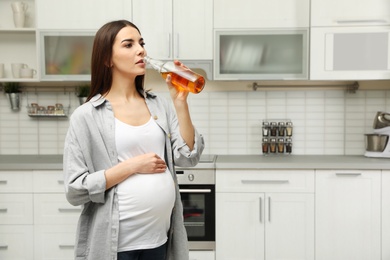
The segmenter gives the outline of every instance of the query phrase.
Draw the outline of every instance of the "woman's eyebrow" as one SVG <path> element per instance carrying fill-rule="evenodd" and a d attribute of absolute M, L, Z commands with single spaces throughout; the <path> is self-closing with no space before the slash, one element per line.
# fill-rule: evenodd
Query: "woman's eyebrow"
<path fill-rule="evenodd" d="M 133 42 L 134 42 L 134 40 L 130 38 L 129 39 L 125 39 L 120 42 L 122 43 L 126 41 Z M 145 40 L 142 38 L 141 37 L 139 41 L 142 42 Z"/>

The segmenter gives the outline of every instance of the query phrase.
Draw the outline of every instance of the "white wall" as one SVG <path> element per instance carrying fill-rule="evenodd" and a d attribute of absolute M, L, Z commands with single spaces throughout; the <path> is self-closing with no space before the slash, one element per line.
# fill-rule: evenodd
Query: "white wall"
<path fill-rule="evenodd" d="M 218 154 L 261 154 L 261 124 L 263 119 L 291 119 L 294 125 L 293 142 L 293 154 L 329 154 L 352 155 L 364 153 L 364 133 L 371 133 L 374 116 L 377 111 L 390 111 L 390 90 L 359 90 L 353 95 L 342 90 L 248 91 L 218 91 L 208 90 L 206 85 L 205 90 L 197 95 L 190 95 L 190 107 L 193 121 L 200 132 L 204 135 L 206 143 L 205 153 Z M 47 106 L 61 103 L 65 106 L 71 105 L 70 112 L 78 106 L 78 100 L 74 93 L 62 92 L 29 92 L 22 95 L 22 109 L 18 112 L 13 112 L 10 108 L 6 96 L 0 93 L 0 154 L 62 154 L 64 139 L 68 125 L 68 118 L 62 119 L 32 118 L 27 115 L 27 104 L 34 102 Z M 154 92 L 169 98 L 167 91 L 159 90 Z M 156 84 L 163 84 L 160 78 Z"/>

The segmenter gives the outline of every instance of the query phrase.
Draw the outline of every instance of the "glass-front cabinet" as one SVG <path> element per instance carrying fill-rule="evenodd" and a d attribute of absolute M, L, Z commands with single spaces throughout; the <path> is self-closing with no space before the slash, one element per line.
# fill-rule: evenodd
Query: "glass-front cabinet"
<path fill-rule="evenodd" d="M 227 31 L 219 30 L 215 32 L 215 43 L 216 49 L 214 53 L 214 80 L 291 80 L 298 79 L 302 80 L 308 78 L 308 30 L 304 29 L 290 30 L 243 30 Z"/>
<path fill-rule="evenodd" d="M 58 80 L 84 80 L 89 81 L 90 79 L 91 56 L 95 31 L 39 31 L 39 37 L 41 57 L 40 71 L 42 80 L 49 80 L 53 81 Z"/>

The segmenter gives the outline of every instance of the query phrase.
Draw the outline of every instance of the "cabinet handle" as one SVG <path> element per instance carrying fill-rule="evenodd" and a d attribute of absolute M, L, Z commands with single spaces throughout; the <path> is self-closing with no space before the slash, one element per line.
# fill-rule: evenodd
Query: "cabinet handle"
<path fill-rule="evenodd" d="M 168 53 L 167 58 L 170 58 L 171 56 L 171 35 L 172 34 L 168 33 Z"/>
<path fill-rule="evenodd" d="M 259 217 L 260 223 L 262 223 L 262 197 L 260 197 L 259 200 L 259 212 L 260 216 Z"/>
<path fill-rule="evenodd" d="M 268 197 L 268 221 L 271 222 L 271 197 Z"/>
<path fill-rule="evenodd" d="M 7 180 L 0 180 L 0 184 L 7 184 Z"/>
<path fill-rule="evenodd" d="M 242 184 L 280 184 L 289 183 L 289 180 L 241 180 Z"/>
<path fill-rule="evenodd" d="M 0 213 L 6 213 L 7 212 L 7 208 L 0 208 Z"/>
<path fill-rule="evenodd" d="M 179 35 L 177 32 L 176 37 L 175 46 L 174 50 L 176 55 L 176 58 L 179 58 Z"/>
<path fill-rule="evenodd" d="M 59 183 L 57 184 L 64 184 L 64 182 L 65 181 L 61 180 L 56 181 Z"/>
<path fill-rule="evenodd" d="M 373 23 L 387 23 L 387 21 L 383 19 L 358 19 L 354 20 L 336 20 L 336 23 L 341 24 L 346 24 L 363 23 L 368 23 L 366 24 Z"/>
<path fill-rule="evenodd" d="M 362 173 L 335 173 L 336 176 L 358 176 L 362 175 Z"/>
<path fill-rule="evenodd" d="M 58 211 L 61 212 L 81 212 L 81 209 L 79 208 L 58 208 Z"/>
<path fill-rule="evenodd" d="M 211 193 L 211 189 L 179 189 L 179 192 L 182 193 Z"/>
<path fill-rule="evenodd" d="M 74 244 L 60 244 L 59 247 L 61 249 L 65 249 L 74 248 Z"/>
<path fill-rule="evenodd" d="M 0 249 L 7 249 L 8 247 L 8 245 L 6 244 L 0 244 Z"/>

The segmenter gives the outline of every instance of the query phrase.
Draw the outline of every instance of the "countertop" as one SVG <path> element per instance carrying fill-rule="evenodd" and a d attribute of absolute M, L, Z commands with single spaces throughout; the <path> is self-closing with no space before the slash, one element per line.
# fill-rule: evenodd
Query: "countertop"
<path fill-rule="evenodd" d="M 362 156 L 322 155 L 301 155 L 279 156 L 247 155 L 218 155 L 216 162 L 217 169 L 341 169 L 360 169 L 362 170 L 367 169 L 390 170 L 390 158 L 369 158 Z M 62 155 L 0 155 L 0 170 L 62 170 Z"/>

